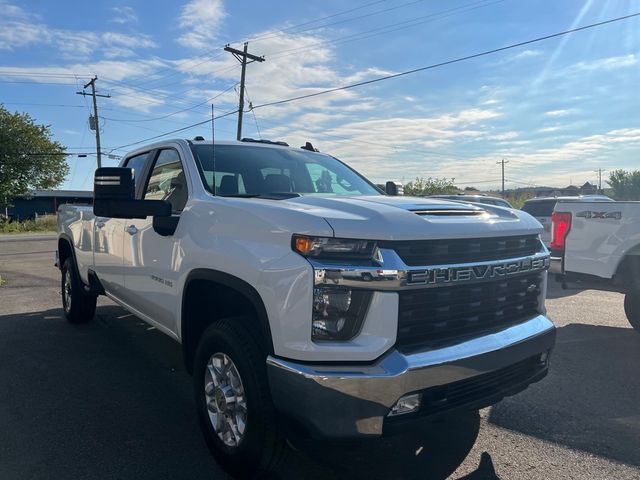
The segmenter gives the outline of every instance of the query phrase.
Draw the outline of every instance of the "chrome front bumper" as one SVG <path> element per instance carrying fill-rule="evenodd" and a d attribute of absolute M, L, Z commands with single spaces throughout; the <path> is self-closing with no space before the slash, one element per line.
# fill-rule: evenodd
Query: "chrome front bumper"
<path fill-rule="evenodd" d="M 555 327 L 545 316 L 540 315 L 520 324 L 452 346 L 404 355 L 394 348 L 373 364 L 359 364 L 341 365 L 325 364 L 309 365 L 269 356 L 267 360 L 268 375 L 273 401 L 279 411 L 303 424 L 312 434 L 323 437 L 381 436 L 386 422 L 395 420 L 387 416 L 398 400 L 407 393 L 420 392 L 488 374 L 551 351 L 555 340 Z M 545 361 L 537 375 L 521 379 L 519 390 L 546 375 L 547 365 Z M 421 414 L 417 412 L 401 416 L 403 420 Z M 504 391 L 502 397 L 515 392 Z M 490 403 L 499 400 L 495 397 Z M 471 408 L 479 405 L 466 405 Z"/>

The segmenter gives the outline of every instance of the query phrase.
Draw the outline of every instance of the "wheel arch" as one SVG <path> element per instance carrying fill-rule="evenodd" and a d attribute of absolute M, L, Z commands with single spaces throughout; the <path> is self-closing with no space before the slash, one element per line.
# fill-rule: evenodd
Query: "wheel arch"
<path fill-rule="evenodd" d="M 626 252 L 625 256 L 620 261 L 617 266 L 615 275 L 616 283 L 621 286 L 626 290 L 631 288 L 640 286 L 640 244 L 637 244 Z"/>
<path fill-rule="evenodd" d="M 76 269 L 77 271 L 77 264 L 72 240 L 67 234 L 63 233 L 58 237 L 58 243 L 57 247 L 58 251 L 58 268 L 61 269 L 67 259 L 71 257 L 73 260 Z"/>
<path fill-rule="evenodd" d="M 256 337 L 268 354 L 273 354 L 273 344 L 268 316 L 263 300 L 255 288 L 245 281 L 232 275 L 212 269 L 193 269 L 187 276 L 184 285 L 181 303 L 181 324 L 180 328 L 183 356 L 188 373 L 193 373 L 193 363 L 198 341 L 204 330 L 216 321 L 231 316 L 250 316 L 256 321 Z M 218 310 L 218 305 L 213 305 L 205 301 L 204 292 L 207 300 L 225 299 Z"/>

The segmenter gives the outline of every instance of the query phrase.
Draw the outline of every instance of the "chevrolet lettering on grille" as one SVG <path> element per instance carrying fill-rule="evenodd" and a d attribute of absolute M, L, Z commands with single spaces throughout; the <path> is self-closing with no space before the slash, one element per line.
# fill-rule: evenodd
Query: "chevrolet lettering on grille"
<path fill-rule="evenodd" d="M 475 282 L 518 274 L 546 270 L 550 264 L 549 256 L 544 257 L 520 259 L 496 263 L 466 266 L 442 267 L 438 267 L 417 271 L 408 272 L 407 285 L 429 285 L 446 284 L 468 282 Z"/>

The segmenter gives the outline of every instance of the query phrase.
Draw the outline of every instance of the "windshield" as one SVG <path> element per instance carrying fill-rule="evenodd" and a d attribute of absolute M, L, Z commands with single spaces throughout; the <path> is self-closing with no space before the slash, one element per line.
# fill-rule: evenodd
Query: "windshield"
<path fill-rule="evenodd" d="M 212 145 L 191 145 L 204 185 L 212 193 L 222 196 L 248 196 L 282 194 L 321 194 L 350 196 L 359 195 L 381 195 L 380 191 L 360 175 L 336 159 L 327 155 L 308 151 L 283 148 L 270 148 L 246 145 L 215 145 L 215 169 L 212 154 Z"/>
<path fill-rule="evenodd" d="M 553 210 L 557 200 L 553 199 L 551 200 L 537 201 L 531 202 L 527 202 L 523 205 L 522 210 L 526 212 L 535 217 L 551 217 Z"/>

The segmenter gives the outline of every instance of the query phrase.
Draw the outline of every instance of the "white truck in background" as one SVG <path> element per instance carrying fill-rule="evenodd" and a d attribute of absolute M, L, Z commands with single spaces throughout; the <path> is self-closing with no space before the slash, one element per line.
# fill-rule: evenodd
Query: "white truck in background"
<path fill-rule="evenodd" d="M 560 201 L 555 205 L 552 217 L 551 240 L 551 271 L 562 281 L 564 286 L 574 283 L 583 287 L 625 293 L 624 306 L 626 315 L 630 323 L 636 330 L 640 331 L 640 202 L 566 202 Z"/>
<path fill-rule="evenodd" d="M 204 437 L 212 453 L 227 470 L 240 477 L 275 468 L 286 450 L 285 424 L 294 421 L 319 438 L 378 437 L 444 414 L 486 407 L 546 376 L 556 328 L 546 316 L 545 301 L 549 253 L 539 239 L 541 224 L 524 212 L 485 205 L 481 206 L 426 198 L 388 196 L 344 163 L 307 145 L 301 149 L 269 141 L 207 142 L 198 137 L 193 140 L 168 140 L 141 148 L 125 156 L 120 167 L 96 170 L 93 207 L 62 206 L 59 211 L 58 259 L 64 314 L 71 323 L 84 323 L 94 316 L 97 295 L 105 295 L 181 344 L 187 371 L 193 374 L 196 407 Z"/>

